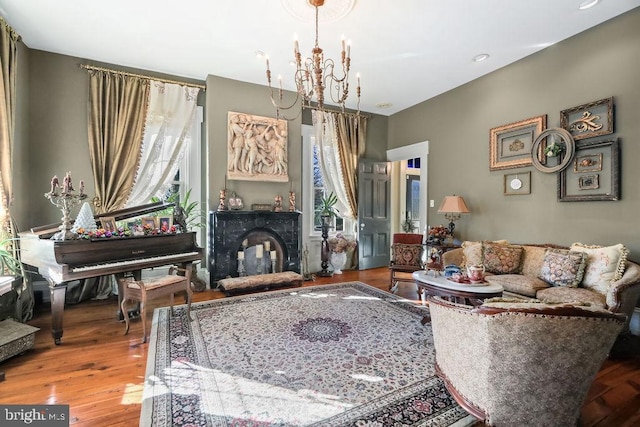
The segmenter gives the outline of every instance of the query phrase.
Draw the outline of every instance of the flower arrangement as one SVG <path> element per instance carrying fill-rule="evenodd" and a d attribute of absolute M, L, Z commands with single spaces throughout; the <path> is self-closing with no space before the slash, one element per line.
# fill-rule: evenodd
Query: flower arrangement
<path fill-rule="evenodd" d="M 565 147 L 563 143 L 558 143 L 554 141 L 551 144 L 547 145 L 544 151 L 545 155 L 548 157 L 555 157 L 561 154 L 565 149 Z"/>
<path fill-rule="evenodd" d="M 330 248 L 332 252 L 343 252 L 349 249 L 353 249 L 356 245 L 356 241 L 346 238 L 342 233 L 338 233 L 332 238 L 328 239 L 328 243 Z"/>
<path fill-rule="evenodd" d="M 165 226 L 161 228 L 155 228 L 147 224 L 144 225 L 136 225 L 131 229 L 123 227 L 119 227 L 113 231 L 100 228 L 94 231 L 90 231 L 80 228 L 77 231 L 79 239 L 114 238 L 120 238 L 134 236 L 151 235 L 174 234 L 178 233 L 178 228 L 173 225 L 169 227 Z"/>
<path fill-rule="evenodd" d="M 429 240 L 433 240 L 435 239 L 442 240 L 446 238 L 449 233 L 449 232 L 448 228 L 447 228 L 442 225 L 437 225 L 439 226 L 433 226 L 428 228 L 428 234 Z"/>

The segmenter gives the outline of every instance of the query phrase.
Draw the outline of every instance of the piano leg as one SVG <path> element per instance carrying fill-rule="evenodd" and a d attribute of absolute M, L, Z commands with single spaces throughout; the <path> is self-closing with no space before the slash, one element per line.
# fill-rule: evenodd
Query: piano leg
<path fill-rule="evenodd" d="M 50 294 L 52 318 L 52 329 L 51 333 L 56 345 L 60 345 L 63 334 L 63 316 L 67 284 L 65 283 L 58 284 L 57 286 L 52 282 L 50 282 Z"/>

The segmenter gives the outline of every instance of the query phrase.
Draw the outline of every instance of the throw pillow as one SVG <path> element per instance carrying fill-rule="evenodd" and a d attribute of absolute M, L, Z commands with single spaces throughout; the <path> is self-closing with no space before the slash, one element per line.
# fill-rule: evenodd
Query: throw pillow
<path fill-rule="evenodd" d="M 422 257 L 423 245 L 421 244 L 405 244 L 397 243 L 392 245 L 393 264 L 398 265 L 414 266 L 421 267 L 421 261 Z"/>
<path fill-rule="evenodd" d="M 545 255 L 539 278 L 554 286 L 577 287 L 582 280 L 586 262 L 586 255 L 582 252 L 572 251 L 561 249 L 547 249 Z"/>
<path fill-rule="evenodd" d="M 536 277 L 522 275 L 520 274 L 503 274 L 499 275 L 489 275 L 484 278 L 489 284 L 496 284 L 502 286 L 505 291 L 527 296 L 530 297 L 535 297 L 538 291 L 549 287 L 549 284 L 542 280 Z"/>
<path fill-rule="evenodd" d="M 575 243 L 571 246 L 571 250 L 583 252 L 587 255 L 587 264 L 582 282 L 582 286 L 606 295 L 611 283 L 620 279 L 625 271 L 627 257 L 629 252 L 624 245 L 620 244 L 606 247 L 585 245 L 581 243 Z"/>
<path fill-rule="evenodd" d="M 491 243 L 492 242 L 483 242 L 482 259 L 482 264 L 484 265 L 487 272 L 498 274 L 510 274 L 517 273 L 520 268 L 520 262 L 522 257 L 523 249 L 521 246 L 514 246 Z"/>
<path fill-rule="evenodd" d="M 465 267 L 468 265 L 477 265 L 481 264 L 482 260 L 482 242 L 468 241 L 464 241 L 461 246 L 462 248 L 463 254 L 461 267 Z"/>
<path fill-rule="evenodd" d="M 523 252 L 521 264 L 521 274 L 528 276 L 534 277 L 538 276 L 542 267 L 546 248 L 539 246 L 532 246 L 524 245 L 523 248 Z"/>
<path fill-rule="evenodd" d="M 482 264 L 483 242 L 475 241 L 464 241 L 461 246 L 463 253 L 461 267 L 465 267 L 471 265 L 478 265 Z M 492 242 L 499 244 L 508 244 L 508 240 L 500 240 Z"/>

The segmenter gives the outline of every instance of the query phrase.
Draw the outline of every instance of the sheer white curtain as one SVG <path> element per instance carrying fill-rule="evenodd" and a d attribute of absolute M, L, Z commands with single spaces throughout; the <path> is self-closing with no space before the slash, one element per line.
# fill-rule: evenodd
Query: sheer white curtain
<path fill-rule="evenodd" d="M 319 149 L 320 167 L 327 190 L 334 193 L 337 197 L 338 201 L 335 206 L 342 218 L 355 218 L 354 214 L 349 206 L 348 197 L 346 193 L 341 161 L 339 156 L 338 139 L 336 124 L 333 114 L 314 110 L 312 112 L 314 132 Z"/>
<path fill-rule="evenodd" d="M 162 197 L 169 188 L 184 154 L 184 149 L 190 138 L 190 133 L 196 112 L 196 100 L 200 89 L 151 80 L 151 88 L 140 162 L 131 194 L 126 204 L 127 207 L 141 205 L 149 202 L 153 196 Z"/>

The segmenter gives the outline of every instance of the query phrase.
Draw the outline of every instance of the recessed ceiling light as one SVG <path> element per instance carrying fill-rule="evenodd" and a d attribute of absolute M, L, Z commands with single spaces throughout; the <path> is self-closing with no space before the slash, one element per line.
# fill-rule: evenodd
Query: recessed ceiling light
<path fill-rule="evenodd" d="M 585 10 L 593 7 L 599 3 L 599 0 L 584 0 L 578 5 L 579 10 Z"/>
<path fill-rule="evenodd" d="M 379 103 L 375 105 L 377 108 L 384 109 L 392 107 L 393 104 L 391 103 Z"/>
<path fill-rule="evenodd" d="M 477 55 L 473 58 L 474 63 L 475 62 L 481 62 L 486 60 L 491 56 L 488 54 L 485 53 Z"/>
<path fill-rule="evenodd" d="M 265 53 L 263 51 L 259 50 L 258 50 L 254 52 L 256 53 L 255 54 L 257 58 L 263 58 L 265 57 Z"/>

